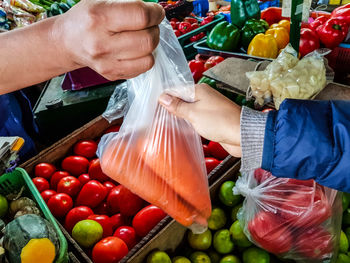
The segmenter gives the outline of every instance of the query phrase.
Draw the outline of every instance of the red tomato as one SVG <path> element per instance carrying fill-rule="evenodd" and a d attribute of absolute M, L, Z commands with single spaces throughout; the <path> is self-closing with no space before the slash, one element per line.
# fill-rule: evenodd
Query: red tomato
<path fill-rule="evenodd" d="M 142 237 L 146 236 L 149 232 L 151 230 L 166 216 L 165 212 L 159 208 L 153 205 L 149 205 L 138 212 L 133 219 L 132 224 L 132 225 L 136 232 L 138 236 Z"/>
<path fill-rule="evenodd" d="M 310 228 L 303 231 L 295 238 L 297 238 L 295 247 L 299 254 L 303 255 L 305 258 L 312 259 L 322 259 L 326 258 L 327 254 L 332 253 L 333 249 L 333 240 L 336 238 L 331 233 L 319 226 L 319 227 Z"/>
<path fill-rule="evenodd" d="M 205 157 L 209 157 L 210 156 L 210 152 L 208 146 L 209 145 L 204 144 L 202 145 L 203 149 L 203 150 Z"/>
<path fill-rule="evenodd" d="M 287 252 L 291 249 L 292 243 L 292 237 L 290 232 L 284 223 L 283 219 L 276 214 L 272 214 L 271 212 L 261 211 L 248 223 L 248 228 L 249 232 L 254 240 L 264 249 L 272 253 L 281 254 Z"/>
<path fill-rule="evenodd" d="M 87 172 L 89 165 L 89 160 L 82 156 L 68 156 L 70 157 L 66 157 L 62 162 L 62 168 L 70 173 L 75 176 L 78 176 Z"/>
<path fill-rule="evenodd" d="M 87 158 L 91 158 L 95 156 L 96 154 L 97 148 L 97 144 L 95 141 L 91 140 L 83 140 L 78 142 L 77 142 L 74 147 L 74 150 L 73 150 L 76 155 L 82 156 Z"/>
<path fill-rule="evenodd" d="M 100 165 L 100 161 L 97 157 L 96 159 L 92 160 L 89 167 L 88 172 L 91 179 L 101 181 L 99 182 L 104 182 L 110 179 L 108 176 L 103 173 Z"/>
<path fill-rule="evenodd" d="M 106 214 L 104 215 L 108 214 L 108 207 L 106 202 L 103 202 L 101 203 L 95 208 L 94 209 L 95 214 L 97 214 L 101 215 Z"/>
<path fill-rule="evenodd" d="M 40 193 L 44 191 L 49 189 L 50 188 L 49 185 L 48 181 L 45 178 L 41 177 L 36 177 L 32 179 L 33 182 L 36 187 Z"/>
<path fill-rule="evenodd" d="M 91 215 L 86 219 L 90 219 L 93 220 L 97 222 L 102 226 L 103 230 L 103 237 L 111 236 L 113 235 L 113 231 L 112 226 L 110 219 L 107 215 Z"/>
<path fill-rule="evenodd" d="M 89 174 L 81 174 L 78 178 L 78 179 L 82 185 L 84 185 L 91 180 Z"/>
<path fill-rule="evenodd" d="M 57 186 L 57 192 L 60 193 L 65 193 L 69 195 L 73 198 L 78 194 L 82 186 L 79 180 L 75 177 L 71 176 L 67 176 L 67 177 L 62 178 L 59 182 Z"/>
<path fill-rule="evenodd" d="M 188 65 L 190 69 L 195 82 L 198 82 L 203 75 L 204 70 L 205 71 L 204 67 L 204 63 L 201 61 L 196 60 L 192 60 L 190 61 L 189 61 Z"/>
<path fill-rule="evenodd" d="M 309 180 L 300 180 L 294 179 L 290 178 L 292 179 L 288 179 L 288 184 L 299 185 L 309 187 L 314 187 L 315 185 L 315 181 L 311 179 Z"/>
<path fill-rule="evenodd" d="M 102 184 L 107 188 L 108 192 L 109 192 L 115 187 L 117 186 L 112 182 L 111 181 L 107 181 Z"/>
<path fill-rule="evenodd" d="M 134 194 L 129 190 L 125 187 L 121 185 L 117 186 L 111 190 L 107 198 L 107 203 L 109 210 L 111 214 L 114 214 L 120 211 L 121 214 L 127 216 L 132 216 L 134 215 L 143 207 L 144 203 L 143 199 Z"/>
<path fill-rule="evenodd" d="M 93 248 L 92 253 L 92 258 L 94 263 L 115 263 L 119 262 L 122 258 L 128 254 L 128 248 L 124 241 L 116 237 L 107 237 L 98 242 Z"/>
<path fill-rule="evenodd" d="M 221 163 L 220 161 L 212 157 L 205 157 L 205 159 L 206 169 L 208 174 L 216 167 Z"/>
<path fill-rule="evenodd" d="M 52 214 L 56 217 L 64 217 L 69 211 L 73 207 L 73 203 L 72 198 L 68 195 L 64 193 L 58 193 L 50 198 L 48 202 L 48 206 Z"/>
<path fill-rule="evenodd" d="M 185 22 L 180 22 L 180 23 L 178 27 L 178 31 L 179 29 L 181 33 L 185 34 L 191 31 L 192 30 L 191 23 Z"/>
<path fill-rule="evenodd" d="M 93 214 L 93 213 L 92 209 L 86 206 L 77 206 L 79 207 L 75 207 L 69 211 L 65 218 L 65 229 L 70 233 L 77 222 L 87 219 L 89 216 Z"/>
<path fill-rule="evenodd" d="M 56 194 L 58 193 L 53 190 L 48 189 L 50 190 L 46 190 L 42 192 L 41 191 L 41 195 L 45 202 L 47 203 L 50 198 Z"/>
<path fill-rule="evenodd" d="M 114 232 L 117 228 L 126 224 L 124 217 L 119 213 L 117 214 L 116 214 L 110 217 L 110 219 L 112 226 Z"/>
<path fill-rule="evenodd" d="M 137 236 L 135 231 L 132 227 L 128 226 L 121 226 L 114 232 L 113 236 L 117 237 L 121 239 L 125 242 L 128 247 L 129 250 L 133 248 L 137 243 Z"/>
<path fill-rule="evenodd" d="M 224 59 L 224 58 L 220 56 L 214 56 L 210 57 L 205 63 L 204 66 L 205 70 L 209 70 L 207 69 L 211 68 L 220 63 L 225 60 Z"/>
<path fill-rule="evenodd" d="M 177 38 L 178 37 L 182 35 L 182 34 L 179 30 L 175 29 L 177 30 L 174 30 L 174 32 Z"/>
<path fill-rule="evenodd" d="M 36 177 L 42 177 L 48 180 L 51 178 L 52 174 L 56 171 L 56 167 L 54 165 L 47 163 L 40 163 L 35 166 L 35 170 L 34 173 Z"/>
<path fill-rule="evenodd" d="M 183 22 L 187 22 L 191 24 L 195 24 L 194 23 L 198 25 L 198 20 L 194 18 L 190 17 L 185 17 L 183 21 Z"/>
<path fill-rule="evenodd" d="M 119 132 L 121 126 L 119 125 L 114 125 L 110 127 L 105 130 L 104 134 L 110 133 L 113 132 Z"/>
<path fill-rule="evenodd" d="M 99 182 L 95 180 L 91 180 L 83 186 L 76 200 L 76 204 L 79 205 L 84 205 L 93 208 L 97 207 L 105 198 L 107 194 L 107 189 Z"/>
<path fill-rule="evenodd" d="M 57 186 L 60 180 L 65 177 L 70 176 L 70 174 L 68 172 L 64 171 L 56 171 L 52 176 L 50 181 L 50 185 L 51 189 L 57 190 Z"/>
<path fill-rule="evenodd" d="M 209 151 L 213 157 L 218 158 L 216 159 L 222 160 L 226 158 L 229 154 L 228 153 L 219 143 L 212 141 L 210 141 L 208 145 Z"/>
<path fill-rule="evenodd" d="M 308 228 L 306 227 L 316 226 L 321 224 L 331 216 L 331 207 L 329 203 L 327 198 L 319 186 L 314 193 L 312 187 L 302 187 L 301 189 L 290 195 L 287 198 L 281 207 L 281 216 L 288 222 L 294 226 Z"/>
<path fill-rule="evenodd" d="M 206 56 L 201 54 L 197 54 L 195 57 L 195 60 L 202 62 L 203 64 L 207 61 L 207 57 Z"/>

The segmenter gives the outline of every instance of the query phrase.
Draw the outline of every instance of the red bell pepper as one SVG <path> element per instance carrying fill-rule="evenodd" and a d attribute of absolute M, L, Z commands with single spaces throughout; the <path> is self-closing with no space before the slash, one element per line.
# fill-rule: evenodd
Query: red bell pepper
<path fill-rule="evenodd" d="M 311 52 L 319 48 L 320 46 L 319 39 L 316 33 L 312 30 L 308 28 L 302 28 L 301 30 L 300 37 L 300 41 L 299 50 L 301 57 L 302 57 Z"/>
<path fill-rule="evenodd" d="M 350 24 L 350 3 L 347 4 L 342 6 L 341 6 L 333 10 L 333 12 L 331 14 L 331 18 L 338 18 L 344 20 L 349 24 Z"/>
<path fill-rule="evenodd" d="M 207 24 L 213 21 L 214 19 L 214 17 L 212 16 L 208 16 L 204 18 L 203 19 L 200 24 L 202 26 Z"/>
<path fill-rule="evenodd" d="M 278 7 L 269 7 L 265 9 L 261 12 L 261 19 L 263 19 L 269 23 L 269 25 L 271 25 L 278 22 L 283 19 L 282 16 L 282 8 Z"/>
<path fill-rule="evenodd" d="M 308 25 L 309 28 L 315 31 L 316 31 L 316 30 L 319 26 L 324 24 L 328 19 L 327 17 L 323 16 L 319 16 L 318 18 Z"/>
<path fill-rule="evenodd" d="M 193 35 L 190 39 L 190 42 L 195 42 L 201 39 L 207 35 L 203 32 L 202 32 L 198 34 L 194 36 Z"/>
<path fill-rule="evenodd" d="M 195 82 L 198 82 L 199 80 L 202 76 L 204 71 L 205 71 L 204 67 L 204 63 L 200 61 L 196 60 L 193 60 L 189 61 L 188 65 L 191 71 Z"/>
<path fill-rule="evenodd" d="M 190 32 L 192 29 L 191 24 L 188 22 L 181 22 L 179 25 L 178 30 L 179 28 L 180 32 L 184 34 Z"/>
<path fill-rule="evenodd" d="M 346 21 L 342 19 L 334 18 L 330 18 L 326 23 L 322 25 L 317 28 L 317 33 L 319 37 L 321 42 L 328 48 L 333 48 L 338 46 L 345 38 L 348 32 L 349 27 Z"/>

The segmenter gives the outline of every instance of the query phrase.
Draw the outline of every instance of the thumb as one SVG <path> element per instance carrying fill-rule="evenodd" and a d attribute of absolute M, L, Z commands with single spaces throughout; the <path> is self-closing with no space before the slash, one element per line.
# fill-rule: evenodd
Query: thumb
<path fill-rule="evenodd" d="M 189 114 L 189 105 L 190 103 L 184 101 L 178 98 L 165 93 L 161 94 L 158 100 L 161 105 L 171 113 L 178 117 L 182 118 L 187 119 Z"/>

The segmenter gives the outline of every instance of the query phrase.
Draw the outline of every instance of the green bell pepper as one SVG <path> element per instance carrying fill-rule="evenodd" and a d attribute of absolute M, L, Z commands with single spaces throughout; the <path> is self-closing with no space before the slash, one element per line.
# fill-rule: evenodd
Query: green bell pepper
<path fill-rule="evenodd" d="M 207 43 L 208 47 L 213 49 L 227 51 L 233 51 L 237 49 L 240 38 L 240 32 L 238 28 L 236 26 L 225 21 L 222 21 L 215 26 L 210 33 L 207 39 Z"/>
<path fill-rule="evenodd" d="M 242 28 L 247 20 L 250 18 L 253 18 L 260 19 L 260 8 L 257 0 L 231 0 L 231 18 L 232 24 L 236 25 L 237 27 Z"/>
<path fill-rule="evenodd" d="M 252 18 L 253 19 L 248 19 L 245 24 L 241 31 L 241 46 L 247 51 L 249 45 L 251 41 L 255 36 L 256 35 L 260 33 L 265 33 L 266 29 L 263 23 L 259 20 Z"/>
<path fill-rule="evenodd" d="M 203 83 L 208 84 L 210 86 L 215 89 L 216 87 L 216 81 L 210 78 L 204 77 L 203 77 L 199 80 L 198 84 Z"/>

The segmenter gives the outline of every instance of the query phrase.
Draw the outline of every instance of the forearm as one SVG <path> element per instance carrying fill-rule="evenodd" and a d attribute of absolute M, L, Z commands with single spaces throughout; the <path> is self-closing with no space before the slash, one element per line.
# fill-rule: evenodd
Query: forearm
<path fill-rule="evenodd" d="M 2 63 L 0 63 L 0 95 L 6 93 L 32 85 L 44 81 L 61 74 L 78 68 L 79 66 L 73 62 L 63 47 L 61 34 L 59 28 L 59 16 L 53 17 L 23 28 L 0 34 L 0 55 Z"/>

